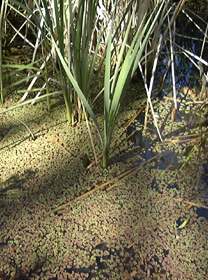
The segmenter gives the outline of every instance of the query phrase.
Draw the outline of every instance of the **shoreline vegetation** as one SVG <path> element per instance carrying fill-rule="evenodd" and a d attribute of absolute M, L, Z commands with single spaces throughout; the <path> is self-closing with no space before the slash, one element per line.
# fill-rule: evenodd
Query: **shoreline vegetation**
<path fill-rule="evenodd" d="M 208 10 L 206 1 L 133 1 L 92 0 L 76 1 L 8 1 L 1 2 L 0 11 L 0 180 L 0 280 L 44 279 L 57 280 L 65 279 L 74 280 L 135 280 L 162 279 L 207 280 L 208 270 L 208 246 L 207 242 L 208 220 L 208 149 L 207 136 L 208 132 L 207 47 L 207 15 L 202 14 Z"/>

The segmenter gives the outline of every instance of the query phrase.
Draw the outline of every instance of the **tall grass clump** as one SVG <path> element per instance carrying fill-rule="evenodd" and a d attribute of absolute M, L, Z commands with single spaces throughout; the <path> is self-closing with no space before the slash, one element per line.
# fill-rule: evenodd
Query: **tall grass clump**
<path fill-rule="evenodd" d="M 60 80 L 65 103 L 67 119 L 71 124 L 82 119 L 83 115 L 91 118 L 97 129 L 100 140 L 102 152 L 102 164 L 105 169 L 108 165 L 110 156 L 112 140 L 117 121 L 118 114 L 125 91 L 137 68 L 142 66 L 155 53 L 161 39 L 161 32 L 165 37 L 164 26 L 164 22 L 166 21 L 171 9 L 176 9 L 170 21 L 170 27 L 178 10 L 185 0 L 180 1 L 176 6 L 172 5 L 172 1 L 159 0 L 155 1 L 150 0 L 144 1 L 117 1 L 81 0 L 74 1 L 62 0 L 55 0 L 51 1 L 43 0 L 34 1 L 32 6 L 26 8 L 26 13 L 28 17 L 24 22 L 29 22 L 36 33 L 36 41 L 32 43 L 33 49 L 33 56 L 32 61 L 33 63 L 38 49 L 43 49 L 44 60 L 38 71 L 32 79 L 27 92 L 23 95 L 22 100 L 23 101 L 34 84 L 37 77 L 45 71 L 47 81 L 48 79 L 48 72 L 47 68 L 52 60 L 59 82 Z M 98 60 L 98 54 L 102 57 L 101 62 L 105 62 L 99 66 L 104 75 L 102 95 L 103 99 L 103 109 L 104 117 L 103 125 L 98 125 L 90 86 L 93 79 L 97 79 L 96 75 L 95 66 Z M 48 98 L 48 102 L 53 93 L 48 93 L 41 96 Z M 149 94 L 147 102 L 151 102 Z M 15 6 L 18 1 L 14 1 L 14 11 Z M 26 17 L 25 12 L 21 15 Z M 21 8 L 24 6 L 21 1 Z M 105 45 L 101 47 L 101 42 Z M 103 52 L 99 53 L 102 48 Z"/>
<path fill-rule="evenodd" d="M 103 147 L 103 167 L 106 167 L 108 165 L 111 141 L 116 122 L 119 109 L 121 105 L 121 98 L 124 93 L 126 88 L 134 74 L 145 52 L 145 48 L 152 33 L 157 25 L 157 22 L 159 17 L 163 11 L 163 9 L 167 9 L 167 3 L 165 6 L 165 1 L 160 1 L 153 9 L 149 14 L 145 12 L 129 46 L 127 43 L 129 38 L 131 25 L 132 25 L 132 14 L 128 13 L 127 27 L 124 33 L 124 38 L 122 43 L 118 51 L 118 54 L 116 63 L 111 75 L 111 69 L 112 49 L 114 49 L 114 43 L 112 39 L 112 35 L 111 24 L 109 30 L 109 35 L 107 45 L 107 49 L 105 61 L 105 71 L 104 94 L 104 124 Z"/>
<path fill-rule="evenodd" d="M 37 3 L 37 7 L 40 15 L 44 21 L 44 26 L 47 33 L 47 38 L 51 47 L 51 51 L 55 57 L 57 67 L 60 74 L 68 121 L 72 124 L 76 119 L 81 120 L 83 115 L 82 105 L 82 101 L 75 91 L 73 84 L 67 77 L 67 75 L 62 63 L 60 57 L 66 62 L 68 70 L 73 77 L 88 102 L 90 102 L 91 99 L 89 87 L 91 83 L 94 72 L 93 72 L 98 46 L 97 41 L 93 40 L 95 33 L 95 26 L 98 19 L 97 10 L 98 0 L 66 1 L 61 1 L 55 0 L 50 2 L 45 0 L 41 0 L 39 6 Z M 57 55 L 57 47 L 60 54 L 61 55 Z M 94 48 L 94 52 L 92 52 L 92 48 Z M 55 48 L 56 52 L 54 53 Z"/>
<path fill-rule="evenodd" d="M 103 97 L 104 109 L 104 131 L 102 135 L 103 167 L 107 167 L 109 161 L 110 147 L 115 126 L 116 125 L 117 117 L 121 103 L 121 98 L 136 69 L 144 54 L 144 51 L 149 39 L 157 25 L 157 22 L 161 14 L 168 6 L 166 1 L 159 1 L 150 12 L 146 12 L 143 16 L 139 25 L 132 36 L 131 29 L 133 17 L 131 11 L 132 6 L 128 6 L 125 15 L 116 27 L 116 19 L 111 16 L 108 27 L 107 48 L 105 58 L 104 93 Z M 97 126 L 95 115 L 88 99 L 86 95 L 83 91 L 75 76 L 72 72 L 58 45 L 54 39 L 54 42 L 59 59 L 67 76 L 75 91 L 83 103 L 90 115 Z M 120 31 L 122 26 L 122 37 L 118 37 L 118 30 Z M 112 64 L 112 60 L 116 57 L 116 62 Z M 102 131 L 99 127 L 98 131 Z M 131 34 L 132 39 L 129 38 Z"/>

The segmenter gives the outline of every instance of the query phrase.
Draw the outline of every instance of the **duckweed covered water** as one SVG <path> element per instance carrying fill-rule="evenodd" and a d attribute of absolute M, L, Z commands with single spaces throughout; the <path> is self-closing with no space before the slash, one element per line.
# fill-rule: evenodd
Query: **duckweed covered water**
<path fill-rule="evenodd" d="M 130 154 L 132 147 L 125 139 L 123 134 L 123 155 L 128 150 L 126 158 L 118 157 L 119 151 L 114 149 L 114 160 L 108 171 L 95 167 L 88 170 L 81 159 L 85 153 L 92 160 L 93 156 L 84 122 L 72 128 L 65 122 L 64 113 L 59 107 L 55 107 L 50 115 L 41 104 L 14 111 L 3 116 L 2 126 L 6 132 L 0 142 L 1 155 L 0 168 L 0 279 L 125 279 L 181 279 L 206 280 L 208 273 L 208 219 L 199 215 L 199 209 L 206 211 L 208 205 L 206 197 L 207 193 L 206 163 L 207 155 L 199 152 L 198 148 L 188 150 L 192 142 L 178 143 L 168 140 L 191 133 L 187 129 L 187 121 L 182 112 L 180 121 L 173 123 L 169 117 L 164 125 L 163 121 L 171 105 L 165 102 L 163 107 L 158 107 L 160 127 L 163 127 L 164 143 L 159 142 L 153 128 L 148 129 L 145 136 L 150 144 L 139 147 L 136 153 Z M 156 160 L 137 170 L 129 176 L 117 181 L 115 185 L 110 184 L 105 190 L 95 191 L 90 195 L 81 195 L 112 179 L 132 166 L 138 166 L 155 155 L 164 153 Z M 27 130 L 17 120 L 25 121 L 36 137 L 32 140 Z M 136 112 L 132 110 L 121 114 L 119 124 Z M 198 133 L 198 126 L 194 125 L 191 132 Z M 66 205 L 59 211 L 53 211 L 61 205 Z M 151 156 L 144 156 L 148 147 Z M 118 128 L 117 135 L 122 131 Z M 191 117 L 195 114 L 192 110 Z"/>

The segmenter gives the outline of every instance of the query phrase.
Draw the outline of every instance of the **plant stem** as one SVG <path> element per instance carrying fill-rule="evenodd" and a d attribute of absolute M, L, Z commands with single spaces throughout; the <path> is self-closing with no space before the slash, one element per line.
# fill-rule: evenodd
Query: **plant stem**
<path fill-rule="evenodd" d="M 102 165 L 104 169 L 107 168 L 109 161 L 109 150 L 106 146 L 103 150 L 103 158 Z"/>
<path fill-rule="evenodd" d="M 0 39 L 0 99 L 2 104 L 4 103 L 4 99 L 3 88 L 3 82 L 2 75 L 3 77 L 2 72 L 2 46 L 1 37 Z"/>
<path fill-rule="evenodd" d="M 67 89 L 65 89 L 64 92 L 64 98 L 66 110 L 66 118 L 69 123 L 72 124 L 72 108 L 70 100 L 69 93 Z"/>

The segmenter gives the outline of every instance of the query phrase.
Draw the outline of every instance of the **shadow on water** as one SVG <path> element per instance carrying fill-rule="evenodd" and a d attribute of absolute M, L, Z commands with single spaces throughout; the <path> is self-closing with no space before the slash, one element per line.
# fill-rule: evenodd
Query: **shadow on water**
<path fill-rule="evenodd" d="M 65 268 L 65 271 L 70 274 L 77 273 L 81 273 L 86 274 L 86 280 L 90 280 L 96 278 L 98 275 L 104 278 L 101 279 L 112 279 L 110 274 L 109 272 L 110 268 L 109 261 L 115 258 L 119 259 L 119 266 L 121 266 L 124 270 L 129 272 L 129 274 L 132 270 L 132 263 L 134 262 L 135 256 L 136 254 L 134 249 L 133 246 L 120 248 L 109 246 L 109 244 L 105 242 L 102 242 L 95 246 L 92 250 L 90 254 L 94 255 L 95 257 L 95 263 L 87 267 L 73 267 L 75 266 Z M 136 280 L 143 279 L 137 276 L 136 276 L 132 278 L 132 280 Z"/>
<path fill-rule="evenodd" d="M 202 207 L 198 207 L 196 210 L 196 213 L 199 219 L 201 217 L 207 219 L 208 221 L 208 209 L 206 209 Z"/>
<path fill-rule="evenodd" d="M 208 167 L 208 163 L 203 163 L 201 168 L 200 181 L 199 180 L 200 188 L 201 190 L 199 191 L 203 194 L 200 194 L 200 198 L 206 203 L 207 207 L 207 208 L 201 207 L 197 207 L 196 209 L 196 213 L 199 219 L 200 218 L 204 218 L 208 220 Z"/>
<path fill-rule="evenodd" d="M 158 155 L 158 159 L 155 162 L 154 167 L 155 169 L 164 170 L 171 168 L 174 169 L 178 167 L 179 165 L 177 154 L 174 150 L 165 149 L 158 153 L 154 152 L 153 150 L 155 143 L 159 140 L 156 138 L 155 140 L 150 138 L 143 134 L 144 118 L 144 111 L 138 117 L 135 122 L 128 127 L 126 131 L 126 135 L 131 150 L 123 154 L 114 156 L 113 160 L 116 161 L 127 161 L 132 158 L 136 159 L 134 163 L 136 165 L 152 159 L 151 158 Z"/>
<path fill-rule="evenodd" d="M 16 262 L 15 258 L 11 257 L 10 262 L 11 267 L 15 268 L 14 269 L 14 274 L 12 277 L 0 269 L 0 279 L 5 280 L 11 280 L 9 279 L 18 280 L 26 280 L 33 279 L 33 277 L 36 277 L 40 275 L 42 267 L 43 267 L 46 262 L 46 259 L 42 258 L 42 259 L 37 258 L 36 262 L 34 262 L 33 267 L 32 267 L 29 269 L 22 266 L 19 266 Z"/>
<path fill-rule="evenodd" d="M 0 129 L 0 141 L 6 136 L 11 128 L 11 126 L 6 126 L 8 127 L 4 126 L 1 126 Z"/>
<path fill-rule="evenodd" d="M 26 169 L 23 173 L 19 175 L 17 174 L 14 175 L 9 178 L 5 181 L 4 182 L 0 182 L 0 197 L 6 195 L 9 191 L 16 190 L 20 190 L 18 191 L 24 190 L 24 186 L 27 182 L 30 179 L 34 178 L 37 172 L 31 169 Z"/>

